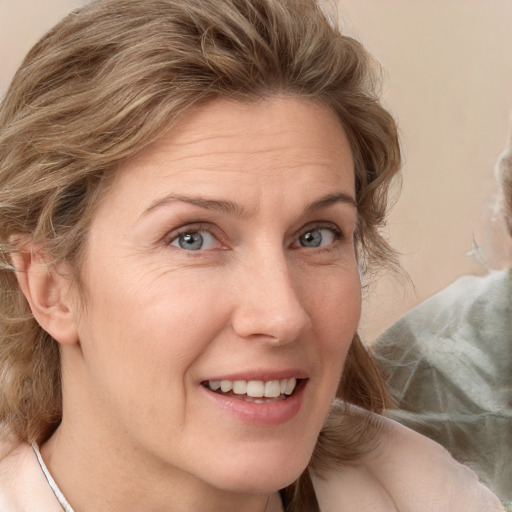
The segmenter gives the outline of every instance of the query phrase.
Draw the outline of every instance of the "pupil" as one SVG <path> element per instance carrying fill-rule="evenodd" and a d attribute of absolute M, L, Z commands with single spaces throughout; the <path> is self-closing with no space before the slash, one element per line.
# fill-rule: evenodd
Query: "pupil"
<path fill-rule="evenodd" d="M 179 244 L 181 248 L 189 250 L 198 250 L 202 248 L 203 242 L 203 237 L 198 233 L 186 233 L 181 236 L 179 240 Z"/>
<path fill-rule="evenodd" d="M 322 236 L 319 230 L 314 230 L 306 233 L 301 237 L 301 241 L 304 246 L 313 247 L 319 247 L 322 241 Z"/>

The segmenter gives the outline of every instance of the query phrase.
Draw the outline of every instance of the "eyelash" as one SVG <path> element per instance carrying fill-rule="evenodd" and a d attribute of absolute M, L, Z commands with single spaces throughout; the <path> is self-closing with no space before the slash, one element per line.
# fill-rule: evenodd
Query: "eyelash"
<path fill-rule="evenodd" d="M 223 245 L 222 238 L 216 231 L 218 230 L 213 229 L 212 225 L 208 223 L 203 223 L 199 222 L 199 223 L 188 224 L 175 230 L 168 235 L 165 240 L 166 244 L 170 246 L 174 242 L 178 240 L 180 236 L 183 236 L 187 234 L 193 234 L 203 232 L 210 234 L 213 237 L 221 244 Z"/>
<path fill-rule="evenodd" d="M 337 225 L 330 223 L 318 223 L 307 226 L 306 228 L 300 230 L 296 236 L 296 241 L 298 241 L 305 235 L 310 232 L 318 230 L 328 230 L 332 232 L 333 236 L 333 242 L 327 246 L 313 247 L 313 249 L 322 250 L 328 250 L 332 249 L 332 245 L 336 242 L 340 241 L 345 237 L 342 231 Z M 309 247 L 303 246 L 298 246 L 297 248 L 307 248 Z"/>
<path fill-rule="evenodd" d="M 210 234 L 220 245 L 224 245 L 222 238 L 219 234 L 214 232 L 219 230 L 212 229 L 212 225 L 207 223 L 199 223 L 195 224 L 189 224 L 177 229 L 167 236 L 165 241 L 166 245 L 170 246 L 179 239 L 179 237 L 188 234 L 194 234 L 202 232 Z M 344 234 L 340 228 L 337 225 L 329 223 L 317 223 L 315 224 L 309 225 L 297 232 L 294 236 L 295 242 L 291 245 L 295 249 L 303 248 L 308 249 L 308 246 L 296 245 L 304 235 L 305 235 L 309 232 L 320 230 L 330 230 L 333 234 L 333 243 L 340 241 L 344 238 Z M 330 250 L 332 243 L 328 246 L 312 247 L 313 249 L 322 250 Z M 205 251 L 200 249 L 196 251 L 187 251 L 183 248 L 181 249 L 187 252 L 198 252 Z"/>

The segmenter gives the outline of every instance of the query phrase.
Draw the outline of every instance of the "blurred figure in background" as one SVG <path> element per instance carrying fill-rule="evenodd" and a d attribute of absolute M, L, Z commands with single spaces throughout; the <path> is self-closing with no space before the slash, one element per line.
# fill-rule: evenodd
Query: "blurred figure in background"
<path fill-rule="evenodd" d="M 456 459 L 472 467 L 480 477 L 504 502 L 508 510 L 512 510 L 512 468 L 510 461 L 512 446 L 512 270 L 510 264 L 508 269 L 490 272 L 484 277 L 464 276 L 405 315 L 381 335 L 373 347 L 379 366 L 386 377 L 397 408 L 388 412 L 391 417 L 444 445 Z M 498 206 L 507 227 L 507 232 L 512 238 L 512 129 L 507 146 L 498 159 L 496 173 L 499 189 Z"/>

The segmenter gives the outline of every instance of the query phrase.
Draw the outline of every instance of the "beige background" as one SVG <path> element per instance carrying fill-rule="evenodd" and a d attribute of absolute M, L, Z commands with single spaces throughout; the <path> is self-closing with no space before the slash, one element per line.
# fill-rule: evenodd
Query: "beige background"
<path fill-rule="evenodd" d="M 468 255 L 475 242 L 484 249 L 483 256 L 487 266 L 502 267 L 512 252 L 498 248 L 496 233 L 490 222 L 494 190 L 493 179 L 493 163 L 506 142 L 508 116 L 512 106 L 512 0 L 340 0 L 340 13 L 347 31 L 362 40 L 381 61 L 386 71 L 384 93 L 386 103 L 399 121 L 405 160 L 402 194 L 391 214 L 388 231 L 392 244 L 401 251 L 403 265 L 415 286 L 398 281 L 392 276 L 383 275 L 370 287 L 363 315 L 363 335 L 370 341 L 397 317 L 459 276 L 465 273 L 482 274 L 486 267 Z M 76 0 L 0 0 L 0 94 L 4 92 L 13 73 L 32 44 L 57 20 L 80 2 Z"/>
<path fill-rule="evenodd" d="M 392 213 L 389 224 L 390 241 L 403 253 L 402 262 L 416 287 L 406 286 L 390 278 L 382 278 L 369 294 L 370 299 L 364 311 L 363 332 L 370 341 L 396 317 L 465 273 L 480 274 L 485 272 L 485 265 L 498 268 L 506 263 L 511 251 L 500 253 L 497 240 L 507 238 L 490 222 L 494 190 L 493 169 L 496 158 L 504 146 L 507 138 L 509 112 L 512 108 L 512 0 L 341 0 L 342 12 L 348 30 L 358 36 L 380 60 L 386 70 L 385 100 L 399 121 L 405 160 L 402 194 Z M 483 250 L 484 266 L 467 254 L 472 250 L 474 240 Z"/>

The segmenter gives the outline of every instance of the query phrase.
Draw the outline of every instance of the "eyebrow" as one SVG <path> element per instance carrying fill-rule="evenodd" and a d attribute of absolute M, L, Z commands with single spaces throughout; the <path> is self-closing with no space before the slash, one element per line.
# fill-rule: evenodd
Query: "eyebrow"
<path fill-rule="evenodd" d="M 308 206 L 305 210 L 306 213 L 310 213 L 330 206 L 337 203 L 342 203 L 350 205 L 357 208 L 357 204 L 355 198 L 349 194 L 342 192 L 330 194 L 314 202 Z"/>
<path fill-rule="evenodd" d="M 226 200 L 209 199 L 201 196 L 190 196 L 172 193 L 164 197 L 155 201 L 142 213 L 141 218 L 146 216 L 151 212 L 161 207 L 177 202 L 187 203 L 204 209 L 218 211 L 222 213 L 230 214 L 242 218 L 250 217 L 252 213 L 237 203 L 232 201 Z M 349 194 L 342 192 L 330 194 L 315 201 L 305 208 L 305 213 L 310 213 L 330 206 L 337 203 L 342 203 L 350 205 L 357 208 L 357 204 L 355 198 Z"/>
<path fill-rule="evenodd" d="M 237 203 L 227 200 L 208 199 L 201 196 L 189 196 L 173 193 L 157 200 L 150 205 L 143 213 L 141 217 L 145 216 L 156 209 L 170 204 L 176 202 L 180 202 L 190 204 L 205 209 L 217 211 L 222 213 L 233 214 L 238 217 L 248 217 L 251 213 Z"/>

